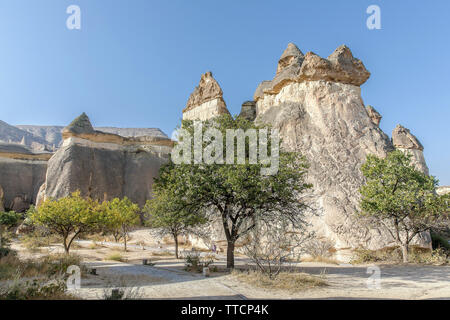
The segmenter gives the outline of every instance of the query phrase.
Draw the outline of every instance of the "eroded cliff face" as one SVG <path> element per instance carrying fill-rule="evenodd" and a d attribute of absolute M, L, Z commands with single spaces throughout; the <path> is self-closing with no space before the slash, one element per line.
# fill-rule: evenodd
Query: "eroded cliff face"
<path fill-rule="evenodd" d="M 206 120 L 219 115 L 229 113 L 223 98 L 223 93 L 221 88 L 217 81 L 213 77 L 212 72 L 207 72 L 201 76 L 200 82 L 188 99 L 185 110 L 183 108 L 183 120 Z"/>
<path fill-rule="evenodd" d="M 256 121 L 270 124 L 280 130 L 284 149 L 297 151 L 306 156 L 311 166 L 308 172 L 308 181 L 313 184 L 314 190 L 307 197 L 310 205 L 314 208 L 315 214 L 309 213 L 308 218 L 311 224 L 311 229 L 316 232 L 316 237 L 328 239 L 335 243 L 336 249 L 363 247 L 371 249 L 377 249 L 393 244 L 391 237 L 383 230 L 370 227 L 367 222 L 355 217 L 355 213 L 359 210 L 359 187 L 365 182 L 360 170 L 368 154 L 383 157 L 394 148 L 388 136 L 378 127 L 381 116 L 372 108 L 366 109 L 362 99 L 360 85 L 366 81 L 370 74 L 360 60 L 354 58 L 348 48 L 344 46 L 339 47 L 327 60 L 310 53 L 305 56 L 294 45 L 289 45 L 279 62 L 275 80 L 263 82 L 255 92 L 257 115 Z M 428 240 L 429 239 L 416 239 L 418 244 L 426 246 Z M 283 71 L 287 74 L 281 78 Z"/>
<path fill-rule="evenodd" d="M 18 212 L 25 212 L 31 205 L 35 203 L 40 185 L 45 181 L 45 175 L 47 167 L 47 160 L 51 157 L 52 153 L 34 153 L 24 146 L 15 144 L 6 144 L 0 143 L 0 211 L 11 210 Z"/>
<path fill-rule="evenodd" d="M 170 151 L 173 145 L 171 140 L 162 136 L 144 137 L 126 137 L 94 130 L 87 116 L 83 114 L 63 130 L 63 143 L 61 147 L 49 161 L 46 179 L 39 192 L 38 204 L 48 197 L 57 198 L 64 197 L 77 190 L 81 192 L 83 196 L 87 196 L 102 201 L 117 197 L 122 198 L 126 196 L 142 207 L 152 195 L 153 178 L 157 176 L 160 166 L 168 160 Z"/>

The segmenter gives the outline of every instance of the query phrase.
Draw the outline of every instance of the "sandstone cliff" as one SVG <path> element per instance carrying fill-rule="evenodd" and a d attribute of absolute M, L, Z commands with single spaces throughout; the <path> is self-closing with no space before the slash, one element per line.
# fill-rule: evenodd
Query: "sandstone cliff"
<path fill-rule="evenodd" d="M 45 182 L 40 189 L 38 203 L 48 197 L 57 198 L 66 196 L 76 190 L 80 190 L 82 194 L 101 201 L 126 196 L 142 207 L 146 200 L 151 198 L 153 178 L 157 176 L 160 166 L 168 160 L 169 153 L 173 145 L 171 140 L 163 136 L 124 137 L 95 130 L 92 126 L 88 117 L 83 114 L 62 130 L 62 135 L 64 140 L 61 147 L 48 162 L 48 168 Z"/>
<path fill-rule="evenodd" d="M 22 145 L 0 143 L 0 211 L 7 210 L 13 210 L 17 212 L 23 212 L 27 210 L 31 204 L 35 203 L 40 185 L 44 182 L 47 165 L 47 160 L 51 157 L 52 153 L 34 153 Z"/>

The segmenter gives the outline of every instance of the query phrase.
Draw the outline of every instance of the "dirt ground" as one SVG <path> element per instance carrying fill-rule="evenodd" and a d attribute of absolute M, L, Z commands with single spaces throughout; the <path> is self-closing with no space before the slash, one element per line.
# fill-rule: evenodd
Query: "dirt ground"
<path fill-rule="evenodd" d="M 94 242 L 90 240 L 77 241 L 71 252 L 81 256 L 88 267 L 97 269 L 97 275 L 87 275 L 82 277 L 80 289 L 73 291 L 76 296 L 85 299 L 104 299 L 110 292 L 112 288 L 123 287 L 126 297 L 140 299 L 446 299 L 450 299 L 450 266 L 398 265 L 379 265 L 379 286 L 374 285 L 371 265 L 362 265 L 311 263 L 300 263 L 295 266 L 298 271 L 319 276 L 327 280 L 328 286 L 298 291 L 264 289 L 239 282 L 234 275 L 224 271 L 213 273 L 207 279 L 201 274 L 184 271 L 184 259 L 176 259 L 172 253 L 173 247 L 169 244 L 159 243 L 145 229 L 134 232 L 127 252 L 123 252 L 123 245 L 110 242 Z M 56 244 L 48 248 L 43 248 L 38 252 L 30 252 L 16 241 L 13 246 L 22 258 L 27 258 L 62 252 L 62 247 Z M 225 265 L 225 256 L 218 254 L 214 263 L 221 271 Z M 244 257 L 239 255 L 236 259 L 236 267 L 244 267 L 250 262 Z M 112 254 L 121 255 L 122 261 L 108 260 Z M 155 266 L 143 265 L 142 259 L 149 259 Z M 191 248 L 184 247 L 185 252 Z"/>

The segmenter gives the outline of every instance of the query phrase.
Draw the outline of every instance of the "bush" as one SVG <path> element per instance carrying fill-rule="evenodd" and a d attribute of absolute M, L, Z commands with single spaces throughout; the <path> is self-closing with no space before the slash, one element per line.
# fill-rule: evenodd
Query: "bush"
<path fill-rule="evenodd" d="M 201 258 L 199 253 L 192 253 L 185 256 L 185 270 L 191 272 L 196 272 L 200 273 L 203 272 L 203 268 L 208 267 L 213 264 L 213 260 L 209 259 L 203 259 Z"/>
<path fill-rule="evenodd" d="M 305 253 L 309 255 L 314 259 L 328 258 L 332 255 L 335 250 L 333 245 L 334 244 L 327 240 L 311 239 L 305 243 L 304 249 Z"/>
<path fill-rule="evenodd" d="M 35 279 L 31 281 L 14 281 L 13 284 L 9 285 L 0 286 L 0 300 L 38 300 L 49 299 L 53 300 L 64 299 L 72 299 L 73 297 L 65 293 L 66 287 L 65 281 L 61 279 L 51 281 Z"/>
<path fill-rule="evenodd" d="M 399 263 L 403 261 L 400 247 L 388 247 L 378 250 L 358 249 L 354 251 L 354 256 L 351 263 L 355 264 L 379 262 L 388 262 Z M 433 250 L 417 247 L 410 247 L 409 252 L 410 263 L 429 264 L 442 264 L 449 263 L 449 252 L 441 248 Z"/>

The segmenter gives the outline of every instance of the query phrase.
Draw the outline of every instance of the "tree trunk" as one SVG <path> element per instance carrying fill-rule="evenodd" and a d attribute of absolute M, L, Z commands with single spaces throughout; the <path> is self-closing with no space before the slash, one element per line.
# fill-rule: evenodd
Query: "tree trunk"
<path fill-rule="evenodd" d="M 408 244 L 403 244 L 402 247 L 402 253 L 403 261 L 404 263 L 408 263 Z"/>
<path fill-rule="evenodd" d="M 127 236 L 125 232 L 124 237 L 124 250 L 126 253 L 127 249 Z"/>
<path fill-rule="evenodd" d="M 3 226 L 0 226 L 0 248 L 4 247 L 3 246 Z"/>
<path fill-rule="evenodd" d="M 234 255 L 235 243 L 231 241 L 228 241 L 227 248 L 227 268 L 235 269 L 234 268 Z"/>
<path fill-rule="evenodd" d="M 177 260 L 179 258 L 178 253 L 178 245 L 179 247 L 178 240 L 178 236 L 176 235 L 172 236 L 174 237 L 175 249 L 175 256 Z"/>
<path fill-rule="evenodd" d="M 64 248 L 66 254 L 69 254 L 70 247 L 68 246 L 67 241 L 67 236 L 64 236 L 63 240 Z"/>

